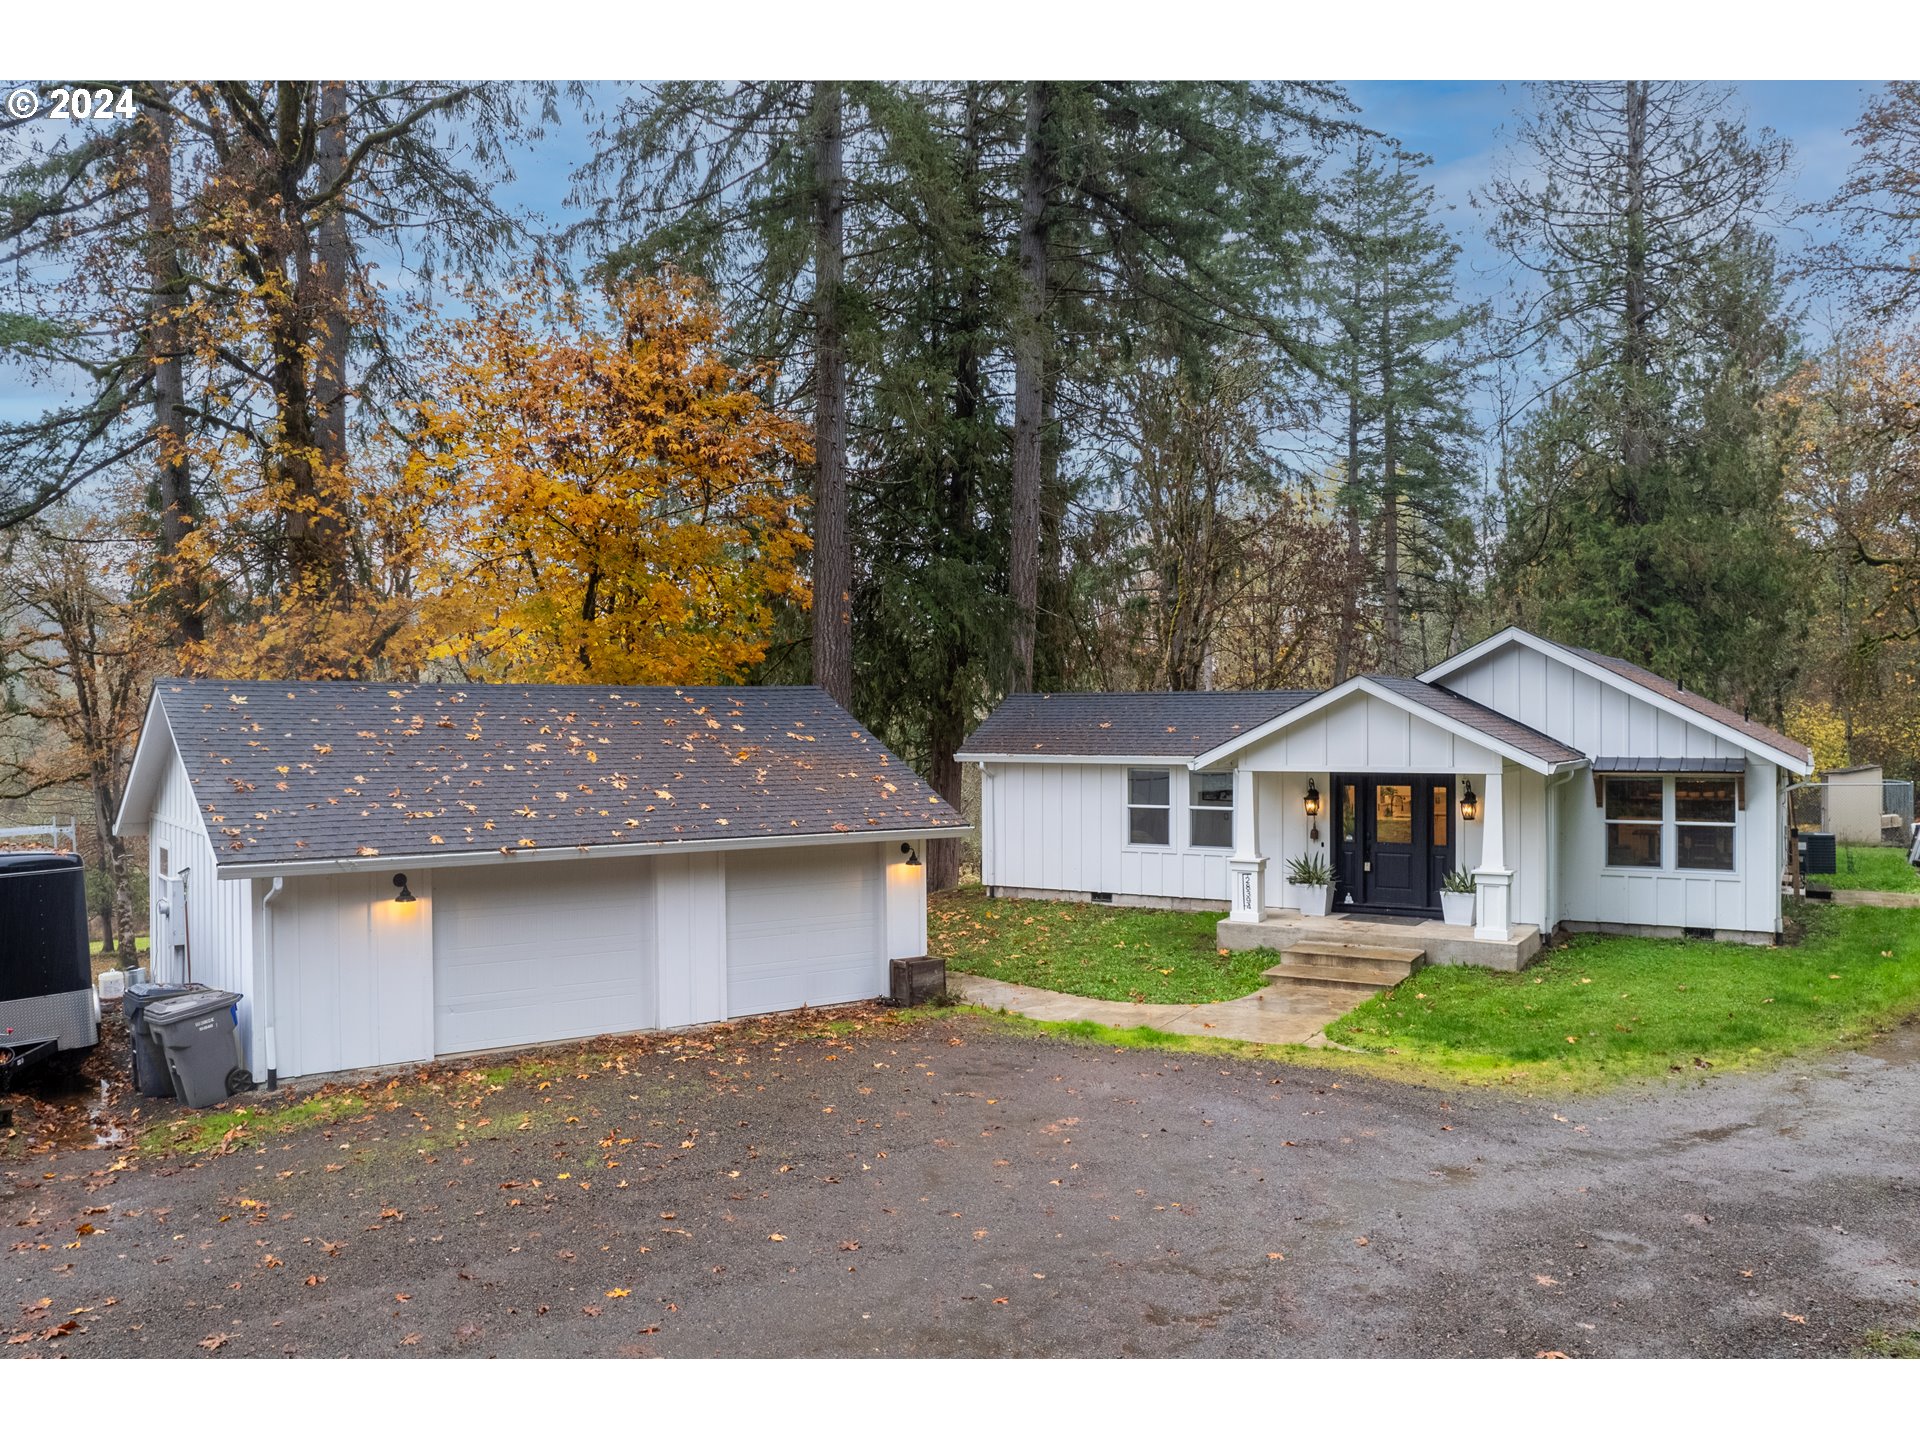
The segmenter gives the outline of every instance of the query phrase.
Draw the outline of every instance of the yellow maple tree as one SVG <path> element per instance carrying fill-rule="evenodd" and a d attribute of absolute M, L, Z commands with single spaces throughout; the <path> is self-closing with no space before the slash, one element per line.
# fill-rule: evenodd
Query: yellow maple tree
<path fill-rule="evenodd" d="M 388 503 L 420 535 L 419 612 L 427 659 L 453 660 L 469 674 L 493 679 L 615 683 L 712 683 L 734 679 L 764 655 L 777 604 L 805 605 L 803 502 L 795 474 L 813 458 L 808 430 L 764 399 L 771 372 L 736 367 L 724 356 L 725 330 L 719 311 L 698 281 L 673 273 L 616 284 L 599 304 L 571 294 L 552 297 L 539 275 L 505 297 L 472 296 L 472 313 L 426 332 L 432 400 L 421 407 L 419 434 Z"/>

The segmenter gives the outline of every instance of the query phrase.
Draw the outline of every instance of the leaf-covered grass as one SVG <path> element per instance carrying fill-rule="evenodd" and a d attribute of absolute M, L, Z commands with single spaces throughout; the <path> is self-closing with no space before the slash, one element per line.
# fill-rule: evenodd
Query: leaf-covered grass
<path fill-rule="evenodd" d="M 1857 1353 L 1862 1358 L 1885 1358 L 1920 1359 L 1920 1328 L 1901 1332 L 1871 1330 L 1866 1333 Z"/>
<path fill-rule="evenodd" d="M 139 1149 L 148 1154 L 202 1154 L 223 1148 L 236 1149 L 255 1145 L 272 1136 L 281 1136 L 322 1126 L 366 1110 L 367 1100 L 352 1093 L 321 1093 L 276 1108 L 269 1103 L 197 1112 L 179 1120 L 156 1124 L 139 1138 Z"/>
<path fill-rule="evenodd" d="M 929 912 L 929 950 L 955 971 L 1105 1000 L 1159 1003 L 1199 1003 L 1235 999 L 1263 987 L 1262 972 L 1279 962 L 1274 951 L 1219 951 L 1214 935 L 1221 914 L 1031 900 L 990 899 L 983 888 L 971 887 L 931 897 Z"/>
<path fill-rule="evenodd" d="M 1832 888 L 1901 893 L 1920 893 L 1920 872 L 1906 859 L 1906 852 L 1897 848 L 1843 845 L 1838 847 L 1837 872 L 1834 876 L 1808 876 L 1812 884 L 1832 884 Z"/>
<path fill-rule="evenodd" d="M 1516 975 L 1464 967 L 1428 967 L 1326 1027 L 1334 1042 L 1432 1071 L 1460 1076 L 1524 1073 L 1578 1084 L 1710 1067 L 1738 1066 L 1859 1039 L 1920 1007 L 1920 911 L 1858 907 L 1795 906 L 1790 914 L 1805 929 L 1799 944 L 1771 948 L 1704 942 L 1579 935 Z"/>

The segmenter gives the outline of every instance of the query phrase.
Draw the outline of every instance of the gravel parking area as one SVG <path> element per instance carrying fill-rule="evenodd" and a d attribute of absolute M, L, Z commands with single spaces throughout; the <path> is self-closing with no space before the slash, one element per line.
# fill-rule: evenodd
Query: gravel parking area
<path fill-rule="evenodd" d="M 967 1016 L 903 1022 L 865 1011 L 838 1038 L 770 1024 L 588 1048 L 492 1077 L 443 1071 L 363 1085 L 332 1121 L 188 1159 L 82 1145 L 86 1131 L 5 1161 L 11 1355 L 227 1355 L 1818 1355 L 1851 1353 L 1868 1330 L 1920 1327 L 1920 1030 L 1910 1025 L 1872 1049 L 1749 1075 L 1702 1073 L 1656 1086 L 1562 1101 L 1493 1091 L 1427 1089 L 1290 1066 L 1074 1044 Z"/>

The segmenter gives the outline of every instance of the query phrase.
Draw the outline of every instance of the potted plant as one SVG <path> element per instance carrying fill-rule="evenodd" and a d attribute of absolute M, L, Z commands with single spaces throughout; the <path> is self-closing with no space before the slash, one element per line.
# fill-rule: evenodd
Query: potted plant
<path fill-rule="evenodd" d="M 1333 875 L 1325 856 L 1309 852 L 1288 861 L 1287 878 L 1296 907 L 1304 917 L 1323 917 L 1328 914 L 1333 890 Z"/>
<path fill-rule="evenodd" d="M 1451 925 L 1470 926 L 1474 923 L 1475 893 L 1475 882 L 1471 873 L 1463 869 L 1449 872 L 1442 879 L 1441 898 L 1444 922 Z"/>

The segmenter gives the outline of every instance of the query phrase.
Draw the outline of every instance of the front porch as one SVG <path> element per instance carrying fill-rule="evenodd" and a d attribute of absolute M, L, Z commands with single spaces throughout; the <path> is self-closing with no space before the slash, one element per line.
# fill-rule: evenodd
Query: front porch
<path fill-rule="evenodd" d="M 1218 923 L 1217 938 L 1221 948 L 1240 950 L 1265 948 L 1283 952 L 1298 944 L 1317 942 L 1423 950 L 1428 964 L 1476 965 L 1503 971 L 1519 971 L 1543 946 L 1539 928 L 1530 924 L 1512 924 L 1505 939 L 1484 937 L 1471 926 L 1450 925 L 1435 919 L 1391 920 L 1346 911 L 1323 917 L 1307 917 L 1290 908 L 1268 908 L 1261 920 L 1225 919 Z"/>

